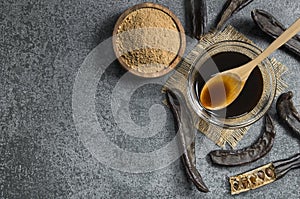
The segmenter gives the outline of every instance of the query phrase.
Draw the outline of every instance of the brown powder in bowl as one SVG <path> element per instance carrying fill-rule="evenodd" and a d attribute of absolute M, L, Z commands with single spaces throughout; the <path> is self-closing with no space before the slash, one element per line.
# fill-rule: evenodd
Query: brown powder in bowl
<path fill-rule="evenodd" d="M 116 47 L 122 57 L 119 58 L 131 69 L 143 73 L 153 73 L 158 72 L 168 67 L 176 57 L 181 46 L 181 37 L 178 29 L 174 21 L 171 16 L 161 10 L 153 8 L 141 8 L 128 14 L 120 24 L 117 31 L 116 40 Z"/>

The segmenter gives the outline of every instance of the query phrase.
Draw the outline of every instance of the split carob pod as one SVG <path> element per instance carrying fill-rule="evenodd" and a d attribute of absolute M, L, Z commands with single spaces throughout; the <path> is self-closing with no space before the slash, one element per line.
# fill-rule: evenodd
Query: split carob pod
<path fill-rule="evenodd" d="M 209 155 L 213 163 L 216 164 L 224 166 L 238 166 L 253 162 L 261 158 L 267 154 L 271 149 L 273 145 L 276 133 L 275 132 L 274 125 L 271 117 L 267 114 L 265 117 L 265 126 L 264 131 L 257 141 L 248 147 L 237 150 L 220 150 L 210 151 Z"/>
<path fill-rule="evenodd" d="M 291 91 L 287 91 L 289 92 L 284 93 L 279 96 L 277 101 L 276 103 L 276 107 L 277 113 L 279 118 L 290 127 L 298 138 L 300 138 L 300 116 L 293 104 L 292 97 L 293 99 L 293 92 Z"/>
<path fill-rule="evenodd" d="M 251 12 L 252 17 L 254 21 L 261 30 L 270 36 L 275 39 L 281 35 L 286 29 L 284 25 L 281 23 L 273 16 L 269 13 L 263 10 L 257 9 L 256 9 Z M 300 56 L 300 36 L 296 35 L 291 39 L 287 42 L 286 41 L 285 46 L 293 52 Z"/>
<path fill-rule="evenodd" d="M 241 193 L 246 191 L 255 189 L 260 187 L 271 183 L 281 178 L 289 171 L 293 169 L 300 168 L 300 153 L 297 153 L 291 157 L 273 162 L 260 167 L 245 173 L 230 177 L 229 180 L 231 187 L 231 193 L 232 195 Z"/>
<path fill-rule="evenodd" d="M 179 138 L 180 145 L 180 152 L 182 152 L 182 158 L 187 174 L 192 182 L 196 186 L 199 191 L 203 192 L 207 192 L 209 191 L 196 167 L 195 146 L 195 135 L 197 131 L 192 121 L 193 121 L 185 102 L 183 95 L 177 90 L 172 91 L 168 90 L 167 93 L 167 101 L 170 106 L 174 116 L 177 126 Z"/>
<path fill-rule="evenodd" d="M 254 0 L 227 0 L 226 4 L 225 4 L 223 9 L 219 17 L 220 19 L 218 23 L 217 24 L 217 30 L 221 30 L 222 28 L 228 20 L 229 18 L 242 9 L 253 1 Z"/>

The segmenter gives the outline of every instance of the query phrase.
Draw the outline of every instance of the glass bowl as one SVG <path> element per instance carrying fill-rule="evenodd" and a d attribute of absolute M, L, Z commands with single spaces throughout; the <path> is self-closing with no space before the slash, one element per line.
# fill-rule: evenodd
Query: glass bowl
<path fill-rule="evenodd" d="M 266 59 L 253 70 L 247 81 L 243 90 L 240 95 L 232 104 L 225 108 L 218 111 L 210 111 L 202 106 L 199 100 L 199 94 L 203 85 L 213 75 L 219 72 L 243 65 L 245 63 L 258 56 L 262 51 L 252 44 L 240 41 L 222 41 L 211 46 L 201 53 L 193 63 L 188 78 L 187 92 L 189 102 L 192 108 L 200 118 L 211 124 L 217 125 L 224 128 L 239 128 L 248 126 L 260 119 L 267 111 L 273 102 L 276 90 L 276 75 L 272 64 L 270 60 Z M 201 86 L 199 82 L 203 83 Z"/>

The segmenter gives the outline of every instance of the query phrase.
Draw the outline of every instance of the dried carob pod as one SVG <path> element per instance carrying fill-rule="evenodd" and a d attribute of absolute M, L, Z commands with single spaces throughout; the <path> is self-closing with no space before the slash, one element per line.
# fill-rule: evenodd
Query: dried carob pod
<path fill-rule="evenodd" d="M 253 1 L 254 0 L 227 0 L 227 1 L 224 7 L 222 13 L 221 11 L 220 19 L 217 25 L 217 30 L 221 30 L 222 28 L 230 17 L 242 9 Z"/>
<path fill-rule="evenodd" d="M 262 166 L 253 170 L 235 176 L 229 177 L 229 181 L 231 185 L 231 193 L 232 195 L 255 189 L 271 183 L 281 178 L 282 177 L 291 170 L 294 169 L 300 168 L 300 153 L 298 153 L 294 155 L 293 156 L 286 159 L 278 160 Z"/>
<path fill-rule="evenodd" d="M 274 126 L 273 122 L 270 116 L 267 114 L 265 117 L 265 127 L 264 132 L 260 138 L 253 144 L 252 145 L 242 149 L 236 150 L 220 150 L 210 151 L 209 155 L 213 163 L 220 165 L 227 166 L 236 166 L 243 165 L 248 163 L 253 162 L 261 158 L 267 154 L 271 149 L 273 145 L 276 133 L 275 134 Z"/>
<path fill-rule="evenodd" d="M 293 104 L 292 97 L 293 99 L 293 95 L 292 91 L 287 91 L 289 92 L 284 93 L 279 96 L 277 101 L 276 106 L 277 113 L 280 119 L 290 127 L 298 138 L 300 138 L 300 116 Z"/>
<path fill-rule="evenodd" d="M 259 28 L 264 32 L 270 36 L 275 39 L 281 35 L 286 29 L 284 25 L 281 23 L 273 16 L 269 13 L 263 10 L 258 9 L 254 9 L 251 13 L 253 19 Z M 291 50 L 293 52 L 300 56 L 300 36 L 296 35 L 291 39 L 287 42 L 286 41 L 285 46 Z"/>
<path fill-rule="evenodd" d="M 196 39 L 200 39 L 201 36 L 205 33 L 207 22 L 207 11 L 206 0 L 191 0 L 191 2 L 193 6 L 192 12 L 193 20 L 192 18 L 193 30 L 193 35 Z"/>
<path fill-rule="evenodd" d="M 174 116 L 176 120 L 179 137 L 180 144 L 180 148 L 183 153 L 182 158 L 187 174 L 199 191 L 205 192 L 209 191 L 207 187 L 204 183 L 201 176 L 198 171 L 196 167 L 195 148 L 195 135 L 197 131 L 193 124 L 192 116 L 190 114 L 183 96 L 178 90 L 173 91 L 167 90 L 167 101 L 170 106 Z"/>
<path fill-rule="evenodd" d="M 293 169 L 300 168 L 300 153 L 298 153 L 291 157 L 286 159 L 273 162 L 273 163 L 275 170 L 276 175 L 276 179 L 278 179 L 284 176 L 288 171 Z"/>

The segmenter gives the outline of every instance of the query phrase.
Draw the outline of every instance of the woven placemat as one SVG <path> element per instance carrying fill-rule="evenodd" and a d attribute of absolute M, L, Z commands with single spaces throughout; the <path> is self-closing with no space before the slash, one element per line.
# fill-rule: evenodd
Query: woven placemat
<path fill-rule="evenodd" d="M 246 42 L 255 45 L 252 41 L 247 38 L 242 34 L 236 30 L 231 26 L 227 26 L 223 31 L 218 33 L 212 32 L 205 35 L 200 38 L 199 43 L 195 47 L 184 59 L 172 75 L 167 81 L 163 90 L 168 88 L 170 89 L 174 88 L 180 90 L 184 94 L 187 102 L 187 90 L 186 92 L 187 78 L 192 64 L 197 58 L 201 52 L 217 42 L 232 40 L 236 40 Z M 190 110 L 193 114 L 195 125 L 199 131 L 206 135 L 208 138 L 221 147 L 225 147 L 227 142 L 232 148 L 235 148 L 239 142 L 247 132 L 250 126 L 236 129 L 225 129 L 221 127 L 215 125 L 209 124 L 203 120 L 192 110 L 190 105 L 188 104 Z M 273 58 L 271 60 L 276 74 L 277 82 L 276 95 L 280 94 L 283 91 L 287 88 L 287 84 L 283 81 L 281 77 L 283 73 L 287 71 L 288 68 Z"/>

